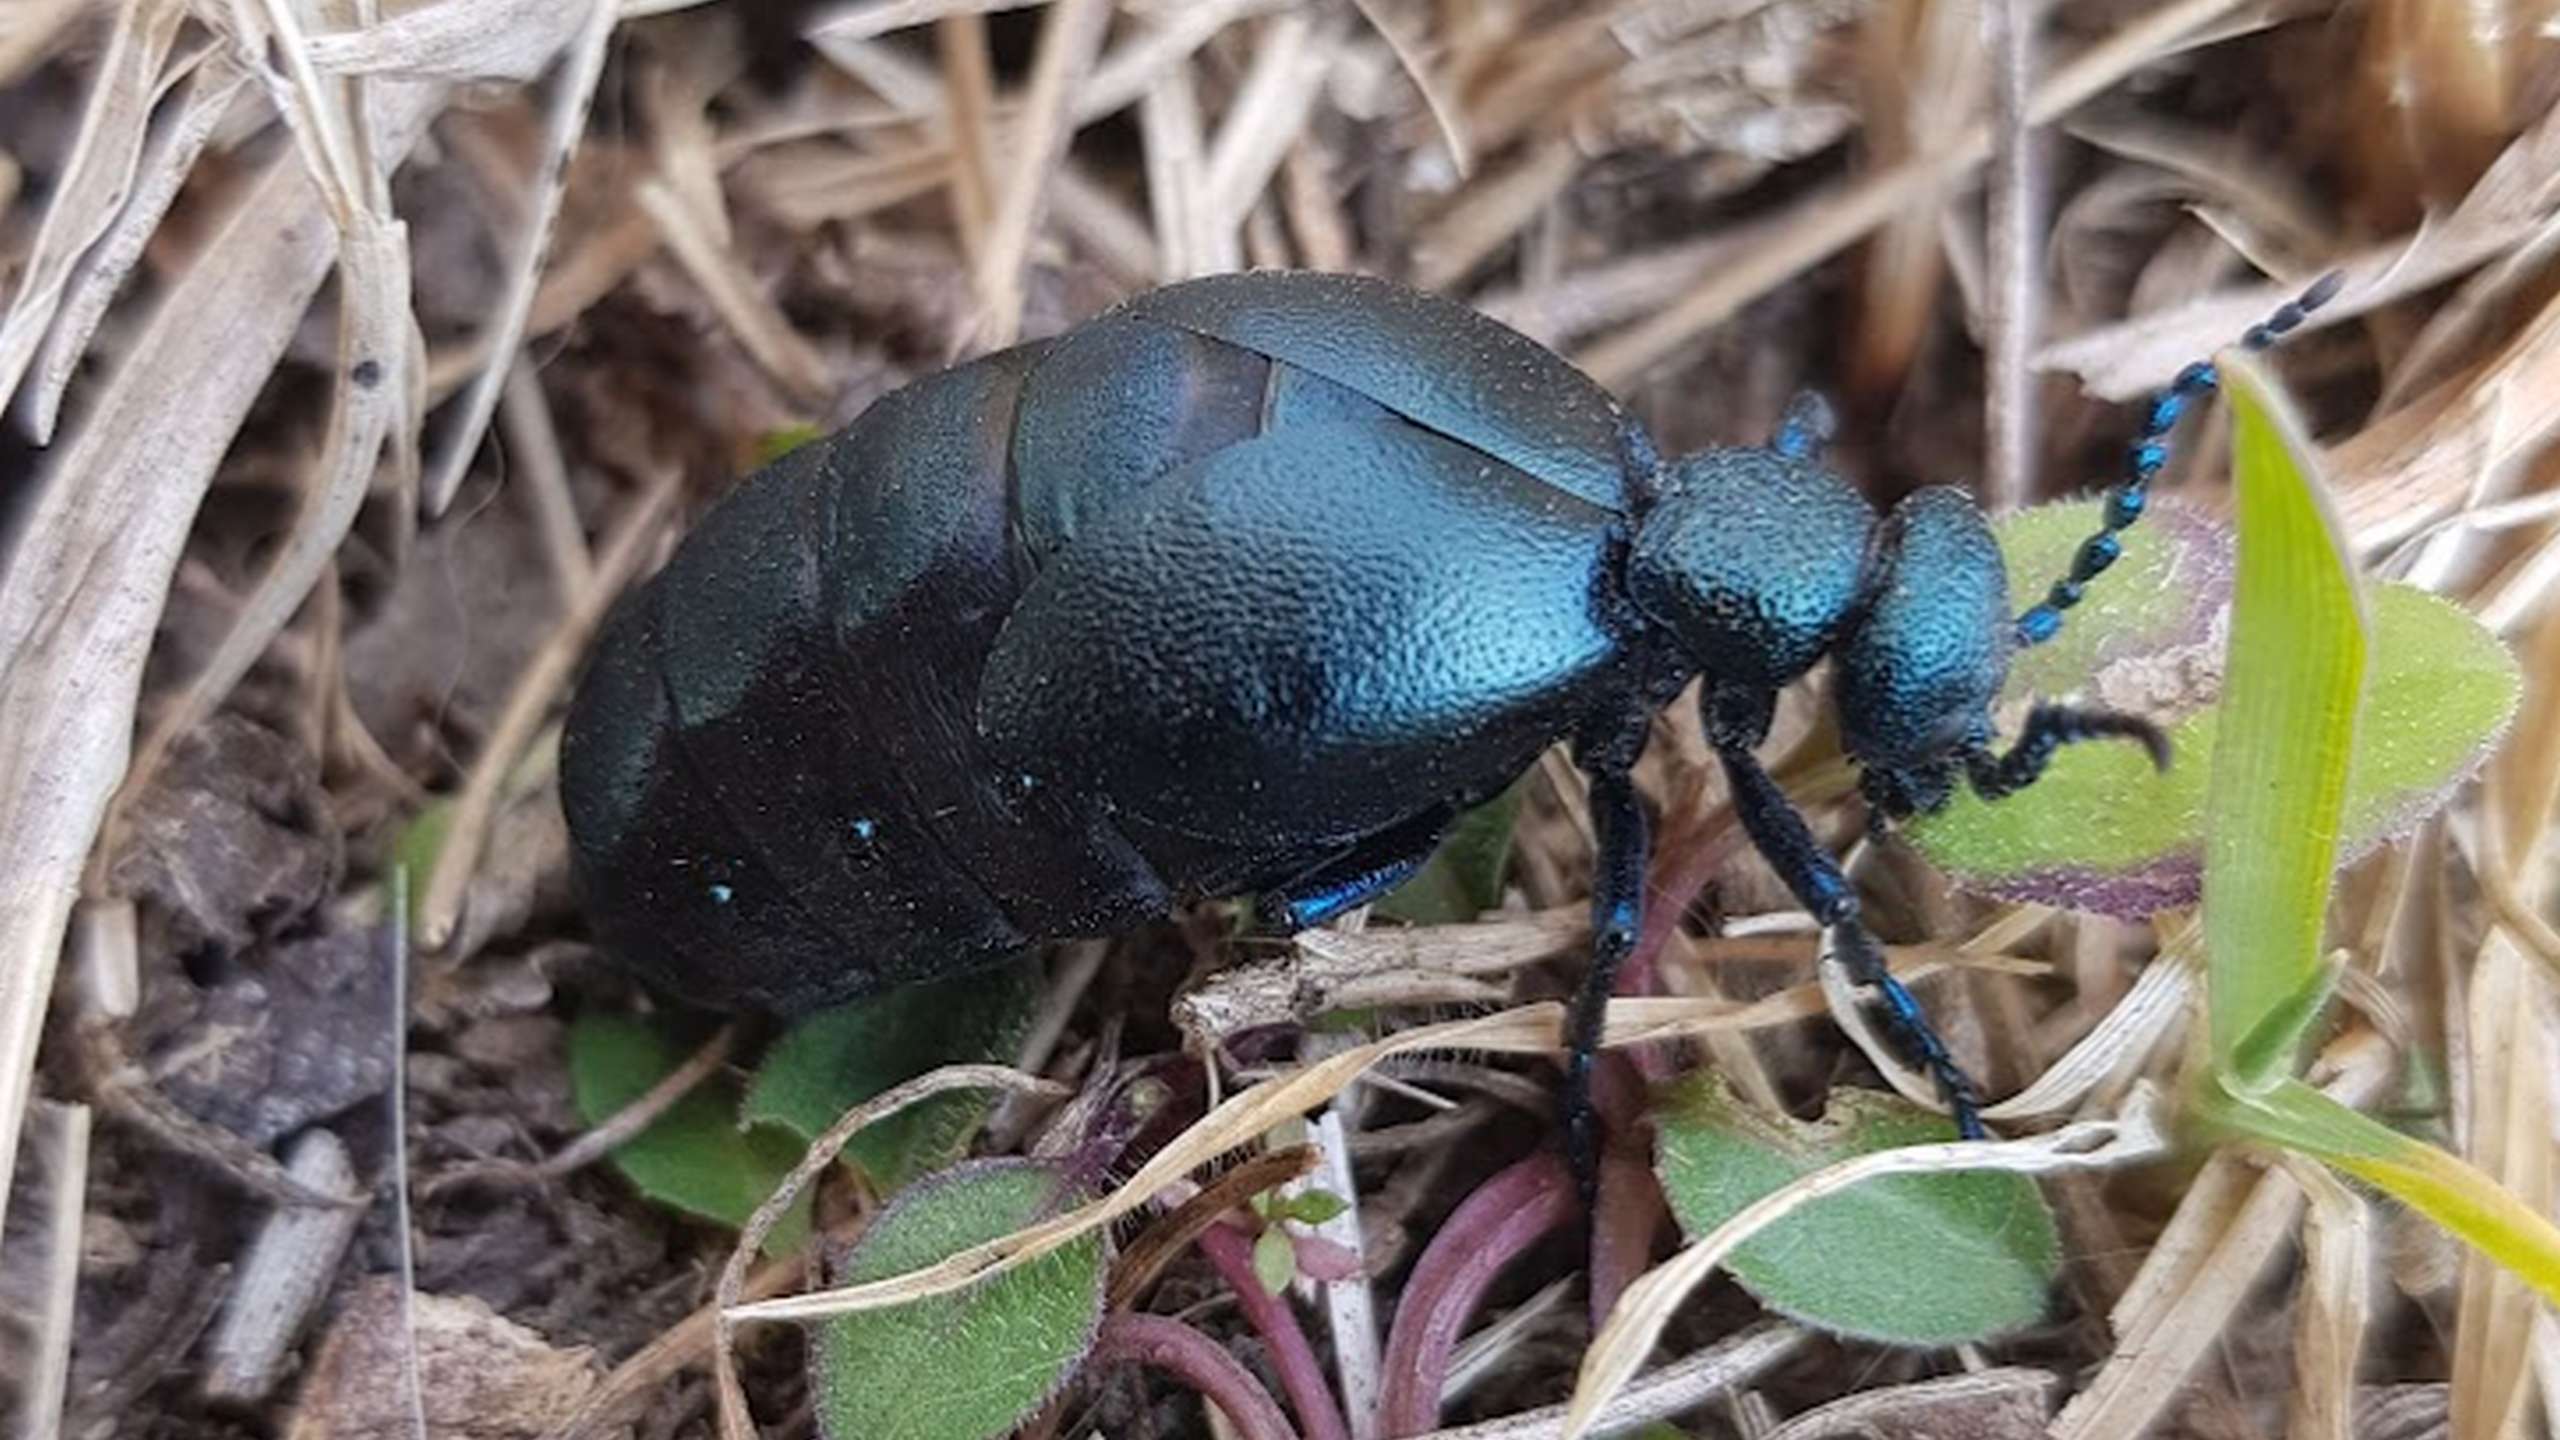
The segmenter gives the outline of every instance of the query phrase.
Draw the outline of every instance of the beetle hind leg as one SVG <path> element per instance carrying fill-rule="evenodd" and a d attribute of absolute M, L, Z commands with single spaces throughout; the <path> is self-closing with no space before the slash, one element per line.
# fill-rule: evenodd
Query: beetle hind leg
<path fill-rule="evenodd" d="M 1428 861 L 1455 815 L 1451 810 L 1437 809 L 1359 840 L 1260 896 L 1255 906 L 1257 922 L 1270 929 L 1292 932 L 1318 926 L 1356 907 L 1378 898 L 1408 879 Z"/>

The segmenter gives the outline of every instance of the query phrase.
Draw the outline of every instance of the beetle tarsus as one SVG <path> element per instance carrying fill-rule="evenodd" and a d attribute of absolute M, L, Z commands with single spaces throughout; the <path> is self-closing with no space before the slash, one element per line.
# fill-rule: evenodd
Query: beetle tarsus
<path fill-rule="evenodd" d="M 1876 942 L 1863 926 L 1854 920 L 1831 928 L 1832 944 L 1852 982 L 1875 991 L 1894 1034 L 1909 1058 L 1925 1069 L 1938 1089 L 1961 1138 L 1972 1141 L 1989 1137 L 1980 1115 L 1980 1092 L 1931 1025 L 1915 996 L 1890 971 Z"/>
<path fill-rule="evenodd" d="M 2166 734 L 2143 717 L 2120 712 L 2043 703 L 2032 711 L 2016 742 L 2006 754 L 1995 756 L 1986 749 L 1968 752 L 1965 759 L 1967 777 L 1975 792 L 1986 800 L 1997 800 L 2036 783 L 2063 745 L 2099 739 L 2126 739 L 2141 745 L 2157 770 L 2167 770 L 2172 756 Z"/>
<path fill-rule="evenodd" d="M 1256 920 L 1268 928 L 1292 933 L 1320 925 L 1386 894 L 1412 876 L 1429 860 L 1452 816 L 1448 810 L 1439 810 L 1362 839 L 1301 875 L 1262 895 L 1256 905 Z"/>

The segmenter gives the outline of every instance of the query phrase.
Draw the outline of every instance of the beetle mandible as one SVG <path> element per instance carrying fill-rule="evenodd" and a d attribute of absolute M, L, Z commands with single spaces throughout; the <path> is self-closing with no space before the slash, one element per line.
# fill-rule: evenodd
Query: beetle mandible
<path fill-rule="evenodd" d="M 2013 619 L 2002 558 L 1981 511 L 1956 488 L 1918 489 L 1883 515 L 1821 463 L 1829 411 L 1800 397 L 1769 443 L 1665 458 L 1611 396 L 1553 352 L 1459 304 L 1357 275 L 1259 271 L 1185 282 L 1138 296 L 1091 323 L 918 380 L 743 484 L 610 616 L 566 720 L 560 774 L 576 869 L 605 949 L 666 989 L 715 1006 L 799 1011 L 997 962 L 1043 940 L 1123 930 L 1191 898 L 1255 893 L 1264 923 L 1302 929 L 1379 895 L 1419 867 L 1458 813 L 1495 795 L 1560 740 L 1587 774 L 1596 844 L 1591 961 L 1572 1015 L 1564 1113 L 1570 1151 L 1587 1185 L 1597 1138 L 1587 1089 L 1602 1009 L 1640 924 L 1648 825 L 1630 774 L 1655 713 L 1692 681 L 1742 825 L 1945 1096 L 1963 1134 L 1981 1134 L 1974 1089 L 1880 955 L 1842 872 L 1755 758 L 1780 690 L 1831 658 L 1840 732 L 1874 816 L 1897 819 L 1943 805 L 1959 781 L 1992 798 L 2031 784 L 2063 743 L 2117 736 L 2167 754 L 2149 723 L 2101 710 L 2042 704 L 2001 753 L 1991 715 L 2013 647 L 2048 638 L 2137 517 L 2182 410 L 2217 384 L 2210 364 L 2193 365 L 2154 401 L 2095 534 L 2045 601 Z M 2326 282 L 2247 333 L 2245 347 L 2266 347 L 2329 293 Z"/>

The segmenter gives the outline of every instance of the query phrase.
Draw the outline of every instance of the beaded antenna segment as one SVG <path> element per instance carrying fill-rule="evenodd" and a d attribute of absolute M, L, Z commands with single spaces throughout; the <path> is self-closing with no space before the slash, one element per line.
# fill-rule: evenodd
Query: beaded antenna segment
<path fill-rule="evenodd" d="M 2053 638 L 2062 629 L 2063 613 L 2081 601 L 2087 584 L 2110 567 L 2123 553 L 2120 533 L 2138 521 L 2147 505 L 2147 488 L 2169 460 L 2168 437 L 2193 403 L 2219 389 L 2219 371 L 2209 360 L 2187 365 L 2154 399 L 2127 453 L 2125 473 L 2106 497 L 2102 528 L 2083 542 L 2066 576 L 2053 584 L 2045 599 L 2017 617 L 2018 643 L 2031 646 Z M 2332 271 L 2243 334 L 2238 346 L 2246 352 L 2268 350 L 2339 292 L 2344 272 Z"/>

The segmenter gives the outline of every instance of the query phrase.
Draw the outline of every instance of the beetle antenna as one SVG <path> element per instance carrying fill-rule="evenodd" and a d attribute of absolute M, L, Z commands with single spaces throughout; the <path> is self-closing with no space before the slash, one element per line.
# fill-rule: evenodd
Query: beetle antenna
<path fill-rule="evenodd" d="M 2083 542 L 2066 576 L 2053 584 L 2045 600 L 2022 613 L 2015 624 L 2018 643 L 2030 646 L 2049 640 L 2060 631 L 2064 612 L 2081 601 L 2086 584 L 2110 567 L 2121 555 L 2120 533 L 2138 521 L 2147 502 L 2147 487 L 2168 461 L 2168 438 L 2190 405 L 2219 389 L 2219 369 L 2210 360 L 2190 363 L 2157 395 L 2127 453 L 2125 474 L 2106 495 L 2102 528 Z M 2261 352 L 2271 348 L 2340 290 L 2344 272 L 2332 271 L 2242 335 L 2238 346 L 2247 352 Z"/>

